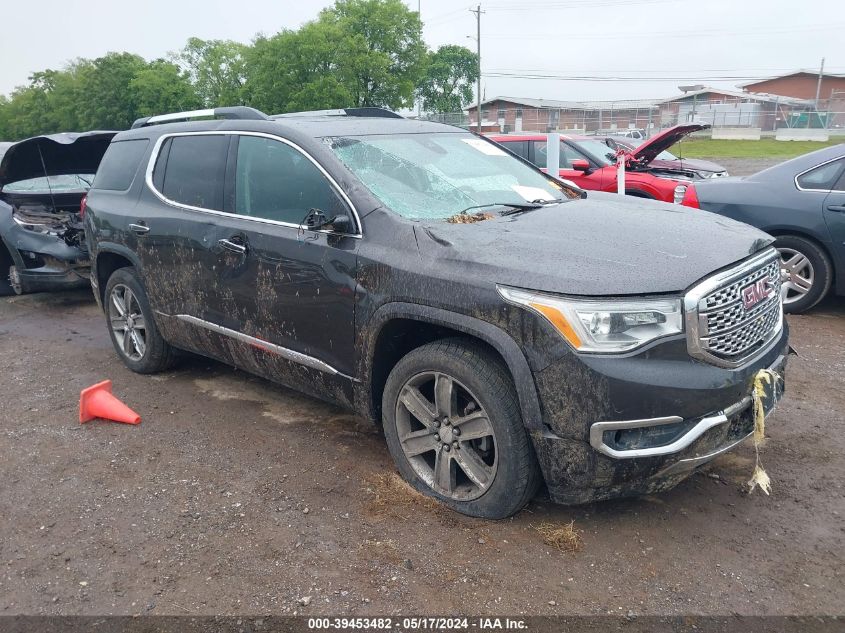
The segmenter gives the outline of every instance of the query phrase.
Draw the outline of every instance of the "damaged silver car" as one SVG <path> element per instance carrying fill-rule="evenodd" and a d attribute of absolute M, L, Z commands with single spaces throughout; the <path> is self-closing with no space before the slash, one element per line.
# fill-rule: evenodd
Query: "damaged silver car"
<path fill-rule="evenodd" d="M 86 249 L 82 224 L 85 197 L 102 158 L 115 132 L 58 133 L 35 137 L 18 142 L 0 144 L 0 284 L 0 296 L 87 286 L 90 270 L 90 260 Z"/>

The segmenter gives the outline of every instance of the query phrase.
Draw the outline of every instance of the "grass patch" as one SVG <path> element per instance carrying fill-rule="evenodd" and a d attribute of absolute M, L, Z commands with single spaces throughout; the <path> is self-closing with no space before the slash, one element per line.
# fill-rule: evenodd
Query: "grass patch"
<path fill-rule="evenodd" d="M 579 531 L 574 528 L 574 520 L 566 524 L 562 525 L 558 525 L 548 522 L 544 522 L 534 528 L 540 535 L 545 544 L 564 552 L 574 552 L 580 549 L 582 541 Z"/>
<path fill-rule="evenodd" d="M 369 515 L 374 518 L 392 517 L 397 518 L 407 518 L 420 509 L 426 509 L 436 513 L 442 508 L 437 501 L 418 492 L 408 484 L 396 473 L 379 473 L 366 480 L 366 491 L 371 495 L 371 499 L 366 508 Z"/>
<path fill-rule="evenodd" d="M 826 142 L 804 141 L 778 141 L 772 138 L 764 138 L 757 141 L 751 140 L 720 140 L 689 138 L 669 149 L 673 154 L 691 158 L 704 158 L 708 159 L 733 158 L 779 159 L 784 160 L 827 147 L 845 142 L 845 138 L 833 139 Z"/>

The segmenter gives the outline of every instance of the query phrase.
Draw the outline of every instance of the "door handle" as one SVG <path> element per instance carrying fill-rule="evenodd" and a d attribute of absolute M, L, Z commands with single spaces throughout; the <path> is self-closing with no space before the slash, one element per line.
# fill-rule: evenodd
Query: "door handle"
<path fill-rule="evenodd" d="M 150 229 L 144 224 L 129 223 L 128 227 L 132 232 L 138 235 L 142 235 L 148 233 Z"/>
<path fill-rule="evenodd" d="M 247 246 L 224 238 L 217 241 L 222 248 L 227 250 L 244 256 L 247 252 Z"/>
<path fill-rule="evenodd" d="M 827 208 L 829 211 L 836 212 L 845 212 L 845 205 L 828 205 Z"/>

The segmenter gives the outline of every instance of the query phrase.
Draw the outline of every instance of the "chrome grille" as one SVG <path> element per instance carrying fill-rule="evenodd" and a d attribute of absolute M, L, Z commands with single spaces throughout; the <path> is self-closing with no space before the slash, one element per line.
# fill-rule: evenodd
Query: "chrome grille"
<path fill-rule="evenodd" d="M 691 354 L 714 364 L 725 366 L 738 366 L 768 345 L 781 330 L 783 317 L 780 293 L 780 266 L 776 251 L 772 249 L 728 271 L 713 276 L 692 289 L 685 298 L 688 345 Z M 742 290 L 765 279 L 770 290 L 769 296 L 747 310 L 742 299 Z"/>

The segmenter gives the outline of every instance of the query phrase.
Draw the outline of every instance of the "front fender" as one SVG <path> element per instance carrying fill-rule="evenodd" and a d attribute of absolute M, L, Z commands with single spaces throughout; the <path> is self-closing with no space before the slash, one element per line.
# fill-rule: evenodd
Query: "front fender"
<path fill-rule="evenodd" d="M 361 398 L 369 397 L 372 389 L 372 371 L 376 342 L 382 329 L 390 320 L 400 318 L 414 320 L 453 329 L 484 341 L 496 350 L 505 362 L 513 378 L 524 424 L 529 429 L 543 429 L 541 410 L 534 379 L 525 356 L 516 342 L 502 329 L 490 323 L 477 318 L 429 306 L 402 302 L 391 302 L 379 307 L 372 316 L 366 328 L 367 335 L 364 339 L 359 357 L 358 375 L 362 377 Z M 369 402 L 358 402 L 355 407 L 362 411 L 372 409 Z"/>

